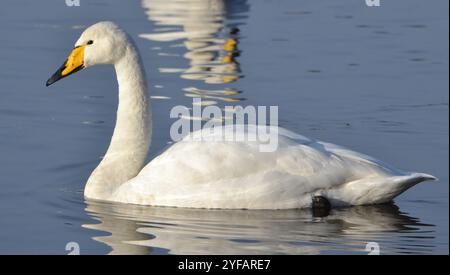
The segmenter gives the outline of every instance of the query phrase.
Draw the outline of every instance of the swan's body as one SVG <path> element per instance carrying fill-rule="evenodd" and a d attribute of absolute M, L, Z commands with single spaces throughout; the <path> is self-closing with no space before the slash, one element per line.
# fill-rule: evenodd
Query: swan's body
<path fill-rule="evenodd" d="M 84 52 L 83 60 L 76 54 L 72 53 L 68 60 L 58 72 L 48 81 L 48 85 L 81 68 L 97 64 L 111 64 L 115 66 L 119 88 L 119 104 L 116 124 L 110 146 L 102 161 L 90 176 L 85 189 L 85 196 L 94 199 L 146 205 L 207 208 L 281 209 L 311 207 L 311 196 L 319 195 L 328 199 L 333 206 L 371 204 L 387 202 L 419 182 L 435 178 L 430 175 L 419 173 L 406 173 L 388 166 L 368 156 L 331 144 L 312 140 L 280 128 L 271 128 L 278 132 L 278 149 L 273 152 L 260 152 L 259 141 L 211 141 L 207 138 L 200 142 L 195 137 L 201 134 L 205 137 L 218 134 L 196 132 L 175 144 L 144 167 L 144 161 L 150 145 L 151 135 L 151 115 L 144 69 L 136 48 L 129 37 L 112 22 L 100 22 L 85 30 L 76 44 L 74 52 L 81 47 Z M 226 126 L 223 131 L 237 131 Z M 248 126 L 250 130 L 260 126 Z"/>

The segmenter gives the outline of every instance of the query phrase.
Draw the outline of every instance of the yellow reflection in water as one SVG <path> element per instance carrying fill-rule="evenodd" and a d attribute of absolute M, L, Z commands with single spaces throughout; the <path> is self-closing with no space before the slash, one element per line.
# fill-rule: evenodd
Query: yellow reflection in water
<path fill-rule="evenodd" d="M 189 61 L 189 68 L 158 68 L 161 73 L 180 73 L 180 78 L 200 81 L 204 84 L 230 84 L 241 78 L 242 74 L 238 58 L 241 52 L 238 48 L 240 31 L 237 23 L 231 24 L 230 20 L 237 15 L 248 10 L 246 1 L 239 0 L 235 1 L 215 0 L 176 0 L 172 1 L 160 0 L 141 0 L 149 20 L 157 26 L 152 33 L 143 33 L 140 37 L 154 41 L 172 43 L 166 47 L 162 47 L 161 50 L 183 47 L 186 51 L 182 56 Z M 208 99 L 206 104 L 215 104 L 219 101 L 234 102 L 244 100 L 233 96 L 240 93 L 230 87 L 219 89 L 210 88 L 205 88 L 188 87 L 184 89 L 186 96 Z M 164 52 L 160 52 L 159 56 L 166 56 L 171 59 L 181 55 Z"/>

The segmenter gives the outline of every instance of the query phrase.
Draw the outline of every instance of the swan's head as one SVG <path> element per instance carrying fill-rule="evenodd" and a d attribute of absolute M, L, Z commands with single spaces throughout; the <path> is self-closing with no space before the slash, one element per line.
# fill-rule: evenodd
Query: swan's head
<path fill-rule="evenodd" d="M 99 64 L 114 64 L 124 56 L 127 48 L 130 44 L 127 34 L 115 24 L 111 22 L 99 22 L 87 28 L 81 35 L 75 44 L 74 48 L 67 59 L 63 64 L 46 82 L 46 87 L 61 79 L 69 75 L 87 67 Z"/>

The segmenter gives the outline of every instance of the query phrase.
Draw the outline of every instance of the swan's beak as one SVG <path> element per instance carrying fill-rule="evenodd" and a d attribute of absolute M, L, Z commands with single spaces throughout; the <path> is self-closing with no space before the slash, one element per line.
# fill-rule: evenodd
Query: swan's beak
<path fill-rule="evenodd" d="M 46 85 L 47 86 L 48 86 L 59 80 L 63 78 L 84 68 L 84 55 L 85 45 L 81 45 L 83 46 L 78 46 L 74 48 L 69 56 L 62 66 L 47 80 Z"/>

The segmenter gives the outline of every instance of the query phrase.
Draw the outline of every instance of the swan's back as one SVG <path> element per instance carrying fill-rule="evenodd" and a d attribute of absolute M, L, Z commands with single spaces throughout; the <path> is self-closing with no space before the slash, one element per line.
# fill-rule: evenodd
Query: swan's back
<path fill-rule="evenodd" d="M 371 185 L 381 183 L 386 185 L 408 175 L 392 168 L 372 158 L 332 144 L 316 141 L 272 125 L 270 130 L 278 131 L 278 149 L 272 152 L 260 152 L 260 141 L 224 141 L 218 136 L 231 131 L 243 133 L 224 126 L 221 131 L 207 132 L 195 132 L 176 143 L 154 159 L 141 171 L 137 177 L 122 185 L 114 194 L 114 200 L 129 203 L 166 206 L 208 208 L 281 209 L 311 207 L 311 195 L 326 195 L 334 205 L 363 204 L 368 200 L 372 200 L 370 196 L 366 196 L 371 189 Z M 390 194 L 390 197 L 375 198 L 379 200 L 370 203 L 384 202 L 391 199 L 397 194 Z M 250 126 L 254 127 L 263 127 L 267 130 L 266 126 Z M 256 129 L 250 127 L 250 132 Z M 247 127 L 243 132 L 248 133 Z M 203 139 L 199 139 L 200 133 Z M 389 188 L 385 188 L 387 193 Z"/>

